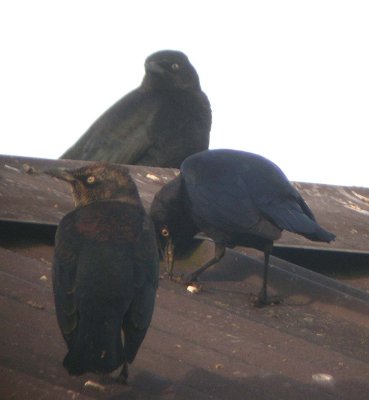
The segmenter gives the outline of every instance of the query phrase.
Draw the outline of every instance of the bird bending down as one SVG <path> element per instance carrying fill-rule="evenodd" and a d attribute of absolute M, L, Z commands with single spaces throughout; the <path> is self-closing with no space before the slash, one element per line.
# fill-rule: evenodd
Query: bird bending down
<path fill-rule="evenodd" d="M 114 104 L 104 114 L 100 116 L 80 139 L 60 157 L 65 159 L 94 160 L 101 160 L 123 164 L 135 164 L 162 167 L 179 168 L 182 161 L 188 156 L 207 149 L 209 144 L 209 136 L 212 118 L 210 104 L 206 95 L 201 89 L 198 74 L 184 53 L 177 51 L 166 50 L 154 53 L 147 58 L 145 64 L 145 75 L 141 85 Z"/>
<path fill-rule="evenodd" d="M 313 241 L 329 242 L 335 239 L 335 235 L 323 229 L 316 221 L 312 212 L 298 191 L 293 187 L 279 167 L 267 159 L 257 154 L 232 150 L 208 150 L 189 157 L 182 163 L 180 175 L 163 187 L 155 196 L 150 211 L 160 243 L 167 261 L 169 277 L 173 274 L 174 261 L 177 254 L 186 252 L 187 248 L 192 245 L 193 237 L 201 231 L 214 241 L 215 245 L 214 257 L 190 275 L 186 281 L 188 283 L 197 279 L 199 275 L 222 258 L 227 247 L 242 246 L 255 248 L 264 251 L 264 270 L 263 283 L 259 299 L 261 304 L 268 304 L 267 287 L 269 260 L 274 240 L 279 239 L 283 230 L 287 230 L 303 236 Z"/>
<path fill-rule="evenodd" d="M 133 361 L 150 324 L 154 307 L 159 271 L 159 260 L 154 229 L 151 221 L 144 211 L 136 186 L 125 167 L 99 163 L 73 170 L 54 169 L 45 172 L 50 175 L 68 182 L 71 186 L 76 208 L 62 219 L 56 231 L 53 271 L 53 287 L 56 313 L 59 326 L 68 348 L 63 364 L 70 374 L 79 375 L 88 372 L 107 374 L 114 372 L 119 372 L 118 381 L 125 382 L 128 376 L 128 364 Z"/>

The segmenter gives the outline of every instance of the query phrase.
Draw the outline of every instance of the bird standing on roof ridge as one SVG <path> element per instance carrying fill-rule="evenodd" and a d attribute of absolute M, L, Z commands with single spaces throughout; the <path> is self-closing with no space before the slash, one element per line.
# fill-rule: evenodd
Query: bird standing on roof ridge
<path fill-rule="evenodd" d="M 78 375 L 88 372 L 107 374 L 114 373 L 119 382 L 125 382 L 128 376 L 128 363 L 132 363 L 149 327 L 153 312 L 158 281 L 159 267 L 159 260 L 154 229 L 151 221 L 144 210 L 136 187 L 126 167 L 99 163 L 73 170 L 50 170 L 45 173 L 71 183 L 76 209 L 64 216 L 59 225 L 56 233 L 53 269 L 53 285 L 55 305 L 58 323 L 68 348 L 63 364 L 71 375 Z"/>
<path fill-rule="evenodd" d="M 215 252 L 214 257 L 189 276 L 187 282 L 195 281 L 201 273 L 224 257 L 226 247 L 242 246 L 255 248 L 264 251 L 264 271 L 263 284 L 259 299 L 261 304 L 268 304 L 267 283 L 269 260 L 274 240 L 280 238 L 282 230 L 287 230 L 303 236 L 313 241 L 329 242 L 335 239 L 335 235 L 323 229 L 316 221 L 312 212 L 298 191 L 293 187 L 279 167 L 267 159 L 257 154 L 233 150 L 208 150 L 189 157 L 182 163 L 180 175 L 166 185 L 156 194 L 151 207 L 150 213 L 166 259 L 169 265 L 169 275 L 172 277 L 175 254 L 185 252 L 187 247 L 192 245 L 192 237 L 202 231 L 215 242 Z"/>
<path fill-rule="evenodd" d="M 94 160 L 105 160 L 113 163 L 145 165 L 149 166 L 179 168 L 183 160 L 187 157 L 208 148 L 212 117 L 209 100 L 206 95 L 201 89 L 198 74 L 186 55 L 182 52 L 170 50 L 165 50 L 154 53 L 147 58 L 145 64 L 145 75 L 141 85 L 118 101 L 99 117 L 81 138 L 60 157 L 65 159 Z"/>

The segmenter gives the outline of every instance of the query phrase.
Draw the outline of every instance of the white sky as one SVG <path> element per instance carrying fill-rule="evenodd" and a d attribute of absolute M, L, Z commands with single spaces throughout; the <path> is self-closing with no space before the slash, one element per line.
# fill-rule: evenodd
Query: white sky
<path fill-rule="evenodd" d="M 140 84 L 144 73 L 143 64 L 146 57 L 157 50 L 172 49 L 184 51 L 199 73 L 201 84 L 212 104 L 213 118 L 210 148 L 235 148 L 262 154 L 279 165 L 291 180 L 369 187 L 368 161 L 369 105 L 369 2 L 352 0 L 268 0 L 188 1 L 137 0 L 129 1 L 99 0 L 2 0 L 0 4 L 0 117 L 1 153 L 46 158 L 56 158 L 77 140 L 103 111 Z"/>

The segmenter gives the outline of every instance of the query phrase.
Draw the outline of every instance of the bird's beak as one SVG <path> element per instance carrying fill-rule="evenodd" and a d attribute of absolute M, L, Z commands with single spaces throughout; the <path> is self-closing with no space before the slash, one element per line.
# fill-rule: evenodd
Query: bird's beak
<path fill-rule="evenodd" d="M 43 171 L 43 173 L 56 178 L 70 183 L 74 181 L 75 181 L 75 179 L 73 175 L 65 169 L 61 168 L 54 168 L 50 169 Z"/>
<path fill-rule="evenodd" d="M 145 64 L 145 71 L 157 74 L 161 74 L 166 71 L 165 70 L 160 64 L 154 61 L 147 61 Z"/>
<path fill-rule="evenodd" d="M 166 269 L 169 276 L 171 278 L 173 277 L 174 261 L 174 245 L 172 239 L 168 237 L 165 244 L 164 251 L 164 259 L 166 263 Z"/>

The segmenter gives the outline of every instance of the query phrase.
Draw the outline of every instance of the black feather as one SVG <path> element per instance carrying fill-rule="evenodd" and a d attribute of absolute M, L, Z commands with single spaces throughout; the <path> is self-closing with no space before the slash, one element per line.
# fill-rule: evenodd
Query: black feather
<path fill-rule="evenodd" d="M 275 164 L 260 155 L 234 150 L 208 150 L 188 157 L 181 166 L 181 174 L 176 180 L 177 192 L 169 191 L 166 185 L 156 194 L 150 212 L 159 236 L 163 226 L 168 226 L 175 253 L 180 252 L 197 232 L 203 232 L 215 241 L 216 250 L 214 258 L 192 274 L 190 279 L 195 279 L 207 268 L 223 256 L 225 247 L 242 246 L 254 247 L 265 252 L 265 276 L 262 297 L 266 301 L 266 276 L 268 268 L 268 261 L 273 242 L 281 236 L 282 230 L 288 230 L 306 237 L 310 240 L 328 242 L 334 240 L 335 235 L 323 229 L 316 221 L 312 212 L 297 190 L 293 187 L 284 174 Z M 186 224 L 191 224 L 192 229 L 181 229 Z"/>
<path fill-rule="evenodd" d="M 145 63 L 145 75 L 141 86 L 131 92 L 121 99 L 106 111 L 69 150 L 64 153 L 60 158 L 87 160 L 103 160 L 115 163 L 126 164 L 136 164 L 163 167 L 172 167 L 179 168 L 182 161 L 188 156 L 208 148 L 211 123 L 211 113 L 210 104 L 206 95 L 201 89 L 197 73 L 184 53 L 166 50 L 155 53 L 148 57 Z"/>
<path fill-rule="evenodd" d="M 77 202 L 77 208 L 65 216 L 57 228 L 53 272 L 53 283 L 56 312 L 59 326 L 69 350 L 63 364 L 70 374 L 77 375 L 87 372 L 110 373 L 123 365 L 123 379 L 128 375 L 126 364 L 133 361 L 150 324 L 155 302 L 155 295 L 158 284 L 159 262 L 154 229 L 151 221 L 144 211 L 135 185 L 124 167 L 97 164 L 72 171 L 64 171 L 58 175 L 54 170 L 52 175 L 67 180 L 72 184 L 74 197 Z"/>

